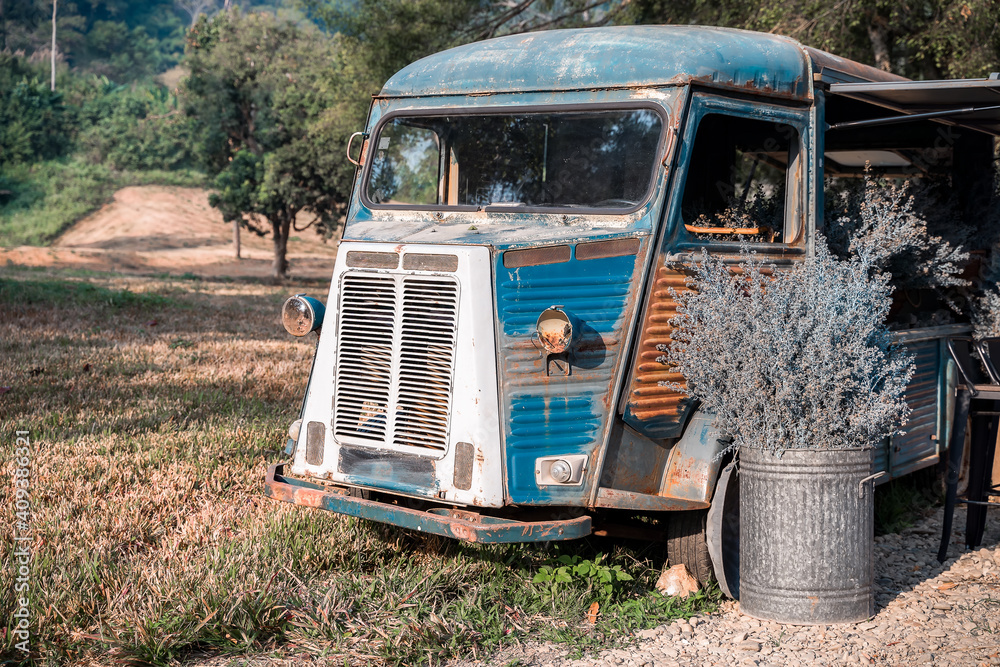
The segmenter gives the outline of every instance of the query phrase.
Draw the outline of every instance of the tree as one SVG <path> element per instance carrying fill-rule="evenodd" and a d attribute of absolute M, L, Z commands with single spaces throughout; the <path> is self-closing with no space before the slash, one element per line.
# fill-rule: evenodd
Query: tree
<path fill-rule="evenodd" d="M 406 65 L 420 58 L 454 46 L 502 35 L 545 29 L 604 25 L 623 15 L 629 0 L 514 0 L 510 1 L 452 0 L 297 0 L 297 6 L 323 30 L 349 40 L 352 53 L 366 65 L 363 69 L 375 91 L 393 74 Z"/>
<path fill-rule="evenodd" d="M 208 13 L 211 9 L 216 9 L 216 4 L 215 0 L 175 0 L 176 6 L 191 16 L 191 27 L 195 26 L 199 17 L 204 13 Z"/>
<path fill-rule="evenodd" d="M 287 273 L 286 245 L 291 230 L 300 231 L 314 225 L 322 234 L 331 235 L 346 204 L 351 179 L 345 177 L 341 123 L 330 115 L 342 98 L 337 69 L 341 59 L 337 40 L 265 14 L 244 14 L 236 10 L 207 19 L 202 17 L 189 34 L 186 53 L 191 73 L 183 87 L 187 114 L 193 118 L 198 138 L 198 149 L 210 174 L 214 174 L 217 191 L 209 200 L 224 216 L 262 235 L 261 222 L 270 228 L 274 246 L 273 277 L 282 279 Z M 300 213 L 312 218 L 306 225 L 296 226 Z"/>
<path fill-rule="evenodd" d="M 916 0 L 906 3 L 889 0 L 691 0 L 630 0 L 616 18 L 619 23 L 661 23 L 718 25 L 787 35 L 814 47 L 916 79 L 983 77 L 1000 68 L 1000 4 L 993 0 Z"/>

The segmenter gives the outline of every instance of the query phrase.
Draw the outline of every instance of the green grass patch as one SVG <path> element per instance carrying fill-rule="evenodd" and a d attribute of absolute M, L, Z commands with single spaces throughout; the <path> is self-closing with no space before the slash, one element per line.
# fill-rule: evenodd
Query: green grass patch
<path fill-rule="evenodd" d="M 155 293 L 138 293 L 123 289 L 116 290 L 82 281 L 50 280 L 13 280 L 0 277 L 0 304 L 11 306 L 60 306 L 83 307 L 88 306 L 118 308 L 151 308 L 171 305 L 171 299 Z"/>
<path fill-rule="evenodd" d="M 935 467 L 929 467 L 876 487 L 874 498 L 874 526 L 876 535 L 897 533 L 913 525 L 915 521 L 934 507 L 941 503 L 942 499 L 939 475 Z"/>
<path fill-rule="evenodd" d="M 0 246 L 33 245 L 45 245 L 74 223 L 107 203 L 115 191 L 126 186 L 151 184 L 195 187 L 205 185 L 205 175 L 192 171 L 114 171 L 102 165 L 91 164 L 81 159 L 61 159 L 38 163 L 7 166 L 0 174 Z"/>

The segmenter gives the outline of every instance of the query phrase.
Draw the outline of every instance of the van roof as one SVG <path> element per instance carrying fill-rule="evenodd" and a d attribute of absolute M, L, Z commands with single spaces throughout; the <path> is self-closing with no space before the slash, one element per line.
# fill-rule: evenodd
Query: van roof
<path fill-rule="evenodd" d="M 901 79 L 870 67 L 808 48 L 789 37 L 716 27 L 686 26 L 620 26 L 582 29 L 553 30 L 506 36 L 456 47 L 418 60 L 392 76 L 382 89 L 381 96 L 394 97 L 557 91 L 678 85 L 696 82 L 801 100 L 812 100 L 812 73 L 830 67 L 850 73 L 850 80 L 896 80 Z"/>

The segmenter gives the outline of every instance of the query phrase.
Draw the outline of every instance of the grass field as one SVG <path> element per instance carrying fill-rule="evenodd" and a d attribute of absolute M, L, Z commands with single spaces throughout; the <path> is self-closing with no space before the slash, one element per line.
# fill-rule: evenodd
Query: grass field
<path fill-rule="evenodd" d="M 237 664 L 310 656 L 329 664 L 436 664 L 449 657 L 485 657 L 505 644 L 530 637 L 566 641 L 583 651 L 628 641 L 631 632 L 715 606 L 715 592 L 683 603 L 651 593 L 657 573 L 656 549 L 595 540 L 559 546 L 475 546 L 424 536 L 264 499 L 261 486 L 267 465 L 280 460 L 288 423 L 296 417 L 315 339 L 294 340 L 280 329 L 276 313 L 285 296 L 305 289 L 322 296 L 327 287 L 122 277 L 6 268 L 0 268 L 0 427 L 3 475 L 13 479 L 15 431 L 30 431 L 33 553 L 30 569 L 31 661 L 41 664 L 178 664 L 226 654 Z M 14 486 L 0 485 L 4 565 L 0 572 L 0 659 L 25 662 L 14 635 Z M 600 615 L 593 625 L 583 620 L 592 601 L 600 602 Z M 545 573 L 566 562 L 591 566 L 565 569 L 557 580 Z M 607 590 L 601 584 L 602 573 L 614 581 Z"/>

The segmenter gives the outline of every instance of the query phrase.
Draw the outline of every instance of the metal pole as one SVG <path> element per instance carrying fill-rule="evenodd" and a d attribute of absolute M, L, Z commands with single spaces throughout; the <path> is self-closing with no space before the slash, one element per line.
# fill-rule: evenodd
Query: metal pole
<path fill-rule="evenodd" d="M 965 386 L 958 388 L 958 393 L 953 421 L 946 480 L 946 493 L 941 542 L 937 558 L 940 563 L 945 561 L 950 540 L 959 479 L 964 451 L 964 444 L 971 399 L 971 393 Z"/>
<path fill-rule="evenodd" d="M 57 0 L 53 0 L 52 25 L 51 56 L 51 91 L 55 92 L 56 78 L 56 27 L 57 5 Z"/>
<path fill-rule="evenodd" d="M 978 547 L 982 542 L 986 519 L 987 506 L 979 503 L 988 499 L 992 469 L 993 452 L 997 437 L 997 417 L 988 413 L 973 413 L 969 473 L 969 484 L 967 497 L 970 502 L 967 511 L 966 544 L 969 549 Z M 996 402 L 991 402 L 993 407 L 996 408 Z"/>

